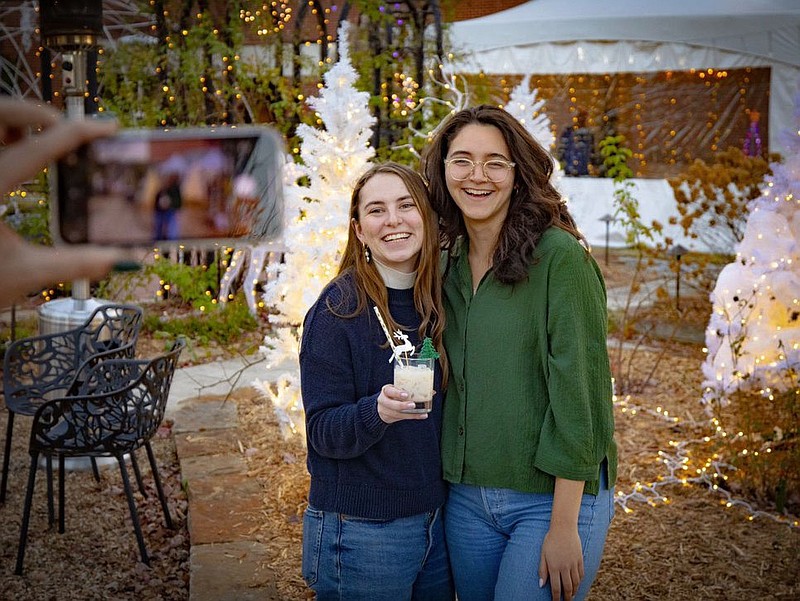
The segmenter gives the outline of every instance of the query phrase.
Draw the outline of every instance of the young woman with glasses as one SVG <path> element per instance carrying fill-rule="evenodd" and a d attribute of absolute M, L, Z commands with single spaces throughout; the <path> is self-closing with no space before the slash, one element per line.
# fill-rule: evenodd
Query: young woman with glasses
<path fill-rule="evenodd" d="M 445 530 L 459 601 L 507 601 L 585 598 L 597 571 L 613 511 L 613 486 L 616 470 L 611 376 L 606 344 L 606 295 L 602 276 L 564 202 L 550 182 L 554 160 L 513 117 L 499 108 L 484 105 L 455 113 L 435 136 L 422 159 L 433 206 L 439 214 L 446 259 L 444 291 L 447 320 L 444 340 L 452 372 L 445 407 L 442 442 L 444 478 L 450 483 L 445 513 Z"/>

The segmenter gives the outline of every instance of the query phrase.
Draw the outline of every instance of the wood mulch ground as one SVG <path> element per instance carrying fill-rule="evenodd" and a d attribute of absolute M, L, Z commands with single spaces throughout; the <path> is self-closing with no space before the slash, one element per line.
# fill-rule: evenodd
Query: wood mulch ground
<path fill-rule="evenodd" d="M 174 529 L 165 528 L 163 513 L 156 495 L 144 450 L 137 454 L 148 496 L 144 498 L 136 487 L 132 469 L 128 467 L 146 545 L 151 558 L 150 568 L 141 562 L 119 470 L 114 461 L 101 470 L 101 481 L 96 483 L 90 471 L 68 471 L 66 479 L 66 532 L 59 535 L 56 527 L 48 528 L 44 470 L 39 470 L 34 494 L 23 577 L 14 575 L 19 533 L 29 466 L 28 441 L 31 417 L 19 416 L 15 419 L 7 502 L 0 507 L 0 600 L 29 601 L 106 601 L 186 601 L 189 597 L 189 539 L 187 525 L 187 501 L 169 421 L 164 423 L 153 442 L 163 486 L 170 508 Z M 263 332 L 243 332 L 238 340 L 230 344 L 202 343 L 189 339 L 179 364 L 185 366 L 232 357 L 256 349 L 263 340 Z M 142 333 L 137 344 L 137 356 L 146 358 L 165 352 L 170 342 L 158 335 Z M 40 300 L 33 299 L 18 310 L 17 331 L 35 333 L 35 312 Z M 0 401 L 0 431 L 4 440 L 8 413 Z M 163 311 L 166 304 L 141 304 L 146 312 Z M 10 328 L 6 318 L 0 329 Z"/>
<path fill-rule="evenodd" d="M 59 535 L 56 526 L 48 528 L 44 471 L 39 469 L 33 501 L 23 576 L 14 575 L 19 533 L 29 464 L 27 446 L 31 418 L 17 417 L 15 423 L 14 444 L 6 503 L 0 509 L 0 599 L 19 601 L 102 601 L 110 600 L 187 601 L 189 586 L 189 540 L 186 525 L 187 499 L 182 487 L 179 468 L 169 424 L 164 425 L 152 443 L 175 529 L 167 529 L 152 481 L 145 453 L 141 450 L 138 455 L 148 498 L 144 498 L 138 490 L 130 466 L 129 471 L 146 546 L 151 557 L 150 568 L 141 562 L 119 470 L 115 462 L 101 469 L 101 482 L 95 481 L 90 471 L 68 471 L 66 479 L 65 532 Z M 7 411 L 0 412 L 0 427 L 4 433 Z"/>
<path fill-rule="evenodd" d="M 763 517 L 750 521 L 748 512 L 739 508 L 726 509 L 719 494 L 702 487 L 670 484 L 659 490 L 669 501 L 650 499 L 651 503 L 628 500 L 629 514 L 619 505 L 608 537 L 604 559 L 590 597 L 596 600 L 676 600 L 712 599 L 721 601 L 788 600 L 800 599 L 800 530 Z M 258 537 L 272 549 L 271 567 L 278 573 L 278 588 L 285 599 L 303 599 L 311 596 L 300 575 L 302 519 L 309 479 L 305 467 L 305 451 L 297 438 L 284 441 L 267 399 L 257 393 L 238 400 L 242 442 L 248 450 L 251 474 L 263 486 L 265 519 Z M 670 441 L 692 440 L 707 432 L 698 400 L 700 349 L 677 345 L 663 360 L 657 376 L 643 392 L 626 399 L 626 412 L 618 405 L 616 438 L 620 449 L 620 471 L 616 490 L 626 496 L 633 493 L 636 482 L 650 484 L 666 474 L 658 451 L 670 452 Z M 643 350 L 635 361 L 635 371 L 646 373 L 657 354 Z M 676 424 L 665 420 L 662 416 L 664 411 L 679 419 Z M 702 446 L 696 447 L 692 456 L 704 458 Z"/>

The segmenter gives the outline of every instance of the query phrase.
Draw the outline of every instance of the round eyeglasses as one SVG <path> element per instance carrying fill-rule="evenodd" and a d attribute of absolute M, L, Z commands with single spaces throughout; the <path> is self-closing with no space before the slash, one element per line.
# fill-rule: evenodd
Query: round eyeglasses
<path fill-rule="evenodd" d="M 463 181 L 471 177 L 476 167 L 481 166 L 486 179 L 494 183 L 500 183 L 506 178 L 510 170 L 514 167 L 516 163 L 500 159 L 493 159 L 485 161 L 474 161 L 468 158 L 461 157 L 444 160 L 444 163 L 451 178 L 457 181 Z"/>

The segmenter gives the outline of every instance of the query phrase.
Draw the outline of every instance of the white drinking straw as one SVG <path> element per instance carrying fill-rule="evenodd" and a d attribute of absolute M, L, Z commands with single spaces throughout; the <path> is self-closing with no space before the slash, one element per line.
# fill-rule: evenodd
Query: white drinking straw
<path fill-rule="evenodd" d="M 396 357 L 395 351 L 396 347 L 393 341 L 389 331 L 381 314 L 377 306 L 374 306 L 373 309 L 386 336 L 390 346 L 392 349 L 392 355 L 389 360 L 390 364 Z"/>

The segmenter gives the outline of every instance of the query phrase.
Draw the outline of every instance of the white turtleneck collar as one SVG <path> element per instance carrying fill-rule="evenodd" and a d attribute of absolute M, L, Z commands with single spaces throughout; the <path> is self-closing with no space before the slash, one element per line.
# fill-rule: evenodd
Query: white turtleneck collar
<path fill-rule="evenodd" d="M 414 285 L 416 275 L 416 271 L 405 273 L 387 266 L 381 263 L 373 258 L 376 268 L 381 276 L 387 288 L 398 289 L 411 289 Z"/>

